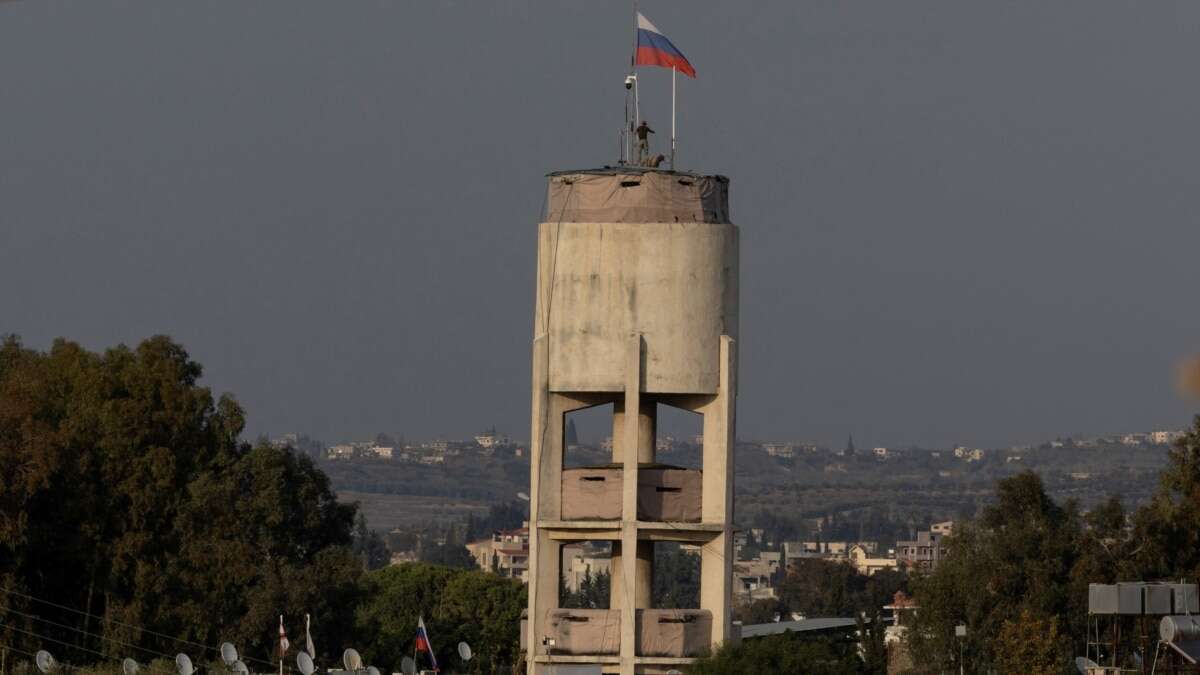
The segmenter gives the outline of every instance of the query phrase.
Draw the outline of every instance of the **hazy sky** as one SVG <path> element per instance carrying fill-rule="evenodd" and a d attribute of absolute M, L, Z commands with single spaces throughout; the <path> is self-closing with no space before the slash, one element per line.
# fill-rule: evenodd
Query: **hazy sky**
<path fill-rule="evenodd" d="M 329 441 L 388 431 L 412 438 L 465 435 L 491 424 L 526 439 L 536 224 L 547 171 L 613 162 L 631 39 L 630 5 L 623 2 L 408 2 L 377 0 L 20 1 L 0 3 L 0 329 L 43 349 L 58 335 L 98 348 L 166 332 L 182 342 L 205 367 L 207 385 L 234 393 L 250 412 L 250 433 L 304 431 Z M 859 444 L 1003 443 L 1065 434 L 1184 426 L 1195 406 L 1176 397 L 1169 374 L 1176 359 L 1200 349 L 1200 228 L 1200 2 L 1074 1 L 644 2 L 641 9 L 689 56 L 700 77 L 680 82 L 680 166 L 730 175 L 732 212 L 743 236 L 739 436 L 841 442 L 851 430 Z M 663 140 L 669 124 L 669 71 L 645 70 L 643 110 Z"/>

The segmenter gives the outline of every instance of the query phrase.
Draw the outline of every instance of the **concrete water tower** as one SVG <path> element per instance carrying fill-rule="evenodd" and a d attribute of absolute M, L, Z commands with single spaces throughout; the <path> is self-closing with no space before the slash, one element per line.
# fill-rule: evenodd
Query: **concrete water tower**
<path fill-rule="evenodd" d="M 738 316 L 738 230 L 729 219 L 727 178 L 625 166 L 550 174 L 545 219 L 539 226 L 537 290 L 533 348 L 529 605 L 523 637 L 530 673 L 566 672 L 585 664 L 598 664 L 604 673 L 667 673 L 731 638 L 732 523 Z M 610 609 L 572 610 L 559 608 L 562 545 L 586 540 L 613 542 Z M 666 541 L 693 544 L 700 549 L 701 585 L 699 607 L 676 611 L 652 607 L 653 544 Z M 564 469 L 564 419 L 571 411 L 613 403 L 613 464 Z M 660 403 L 701 414 L 703 419 L 702 468 L 697 471 L 655 463 L 657 409 Z"/>

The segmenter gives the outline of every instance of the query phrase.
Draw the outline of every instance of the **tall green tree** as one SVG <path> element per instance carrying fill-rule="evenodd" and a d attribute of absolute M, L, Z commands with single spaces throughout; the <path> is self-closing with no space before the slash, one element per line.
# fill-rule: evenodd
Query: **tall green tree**
<path fill-rule="evenodd" d="M 60 339 L 46 353 L 25 348 L 14 336 L 0 342 L 0 492 L 0 589 L 5 595 L 0 615 L 0 639 L 27 652 L 49 638 L 79 647 L 59 656 L 79 664 L 94 660 L 96 651 L 114 655 L 127 650 L 119 641 L 170 654 L 180 645 L 152 632 L 208 644 L 235 638 L 249 657 L 268 655 L 278 614 L 326 613 L 333 619 L 352 605 L 358 570 L 348 549 L 354 508 L 338 504 L 323 473 L 290 452 L 240 443 L 245 414 L 231 396 L 216 397 L 198 382 L 203 371 L 181 346 L 160 335 L 131 348 L 120 346 L 97 354 Z"/>
<path fill-rule="evenodd" d="M 1046 493 L 1040 478 L 1030 471 L 999 481 L 996 502 L 986 508 L 978 522 L 961 524 L 947 542 L 950 552 L 933 573 L 913 579 L 915 598 L 920 608 L 914 626 L 906 633 L 917 662 L 933 669 L 954 667 L 959 650 L 954 627 L 964 623 L 968 628 L 964 646 L 968 671 L 983 671 L 997 663 L 997 638 L 1004 623 L 1018 620 L 1023 611 L 1038 616 L 1069 616 L 1071 571 L 1077 560 L 1081 523 L 1073 507 L 1061 508 Z"/>
<path fill-rule="evenodd" d="M 1168 455 L 1167 465 L 1161 474 L 1159 488 L 1152 500 L 1135 515 L 1135 538 L 1140 543 L 1135 555 L 1137 564 L 1145 573 L 1154 577 L 1195 578 L 1200 575 L 1200 416 L 1195 416 L 1191 429 L 1174 444 Z"/>

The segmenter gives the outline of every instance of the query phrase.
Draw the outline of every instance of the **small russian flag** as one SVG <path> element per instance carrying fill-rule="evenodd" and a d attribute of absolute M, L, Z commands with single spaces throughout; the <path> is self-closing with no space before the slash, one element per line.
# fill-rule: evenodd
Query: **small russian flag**
<path fill-rule="evenodd" d="M 696 71 L 681 51 L 672 44 L 645 16 L 637 12 L 637 44 L 635 56 L 635 65 L 647 65 L 671 68 L 692 78 L 696 78 Z"/>
<path fill-rule="evenodd" d="M 428 653 L 430 661 L 435 672 L 439 670 L 432 648 L 423 619 L 423 617 L 419 617 L 418 627 L 416 635 L 416 643 L 415 647 L 417 652 L 424 652 Z"/>

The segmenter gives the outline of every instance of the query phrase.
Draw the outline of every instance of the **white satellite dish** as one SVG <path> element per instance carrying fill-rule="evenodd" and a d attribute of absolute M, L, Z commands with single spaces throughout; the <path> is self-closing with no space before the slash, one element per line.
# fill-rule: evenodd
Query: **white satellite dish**
<path fill-rule="evenodd" d="M 406 656 L 402 658 L 401 670 L 404 675 L 415 675 L 416 671 L 416 662 L 410 657 Z"/>
<path fill-rule="evenodd" d="M 240 660 L 237 660 L 231 667 L 232 672 L 239 675 L 249 675 L 249 671 L 247 666 Z"/>
<path fill-rule="evenodd" d="M 57 663 L 53 656 L 46 650 L 39 650 L 35 656 L 35 662 L 38 669 L 43 673 L 50 673 L 57 669 Z"/>
<path fill-rule="evenodd" d="M 194 671 L 193 665 L 189 657 L 183 653 L 178 653 L 175 660 L 178 675 L 192 675 Z"/>
<path fill-rule="evenodd" d="M 229 642 L 225 642 L 220 645 L 220 651 L 221 657 L 226 666 L 230 667 L 239 660 L 237 651 L 233 644 Z"/>
<path fill-rule="evenodd" d="M 1091 669 L 1100 667 L 1095 662 L 1088 658 L 1084 657 L 1077 657 L 1075 660 L 1075 664 L 1081 675 L 1087 675 Z"/>
<path fill-rule="evenodd" d="M 369 675 L 381 675 L 380 671 L 376 667 L 372 666 L 368 666 L 366 670 Z"/>
<path fill-rule="evenodd" d="M 473 655 L 472 651 L 468 643 L 462 641 L 458 643 L 458 652 L 461 659 L 465 662 L 470 661 Z"/>
<path fill-rule="evenodd" d="M 343 656 L 343 663 L 346 670 L 351 671 L 360 671 L 363 667 L 363 663 L 360 654 L 352 648 L 345 649 Z"/>
<path fill-rule="evenodd" d="M 298 669 L 305 675 L 312 675 L 315 670 L 315 667 L 312 659 L 309 654 L 303 651 L 298 651 L 296 659 Z"/>
<path fill-rule="evenodd" d="M 140 668 L 139 664 L 132 658 L 125 658 L 122 663 L 122 668 L 125 675 L 136 675 Z"/>

